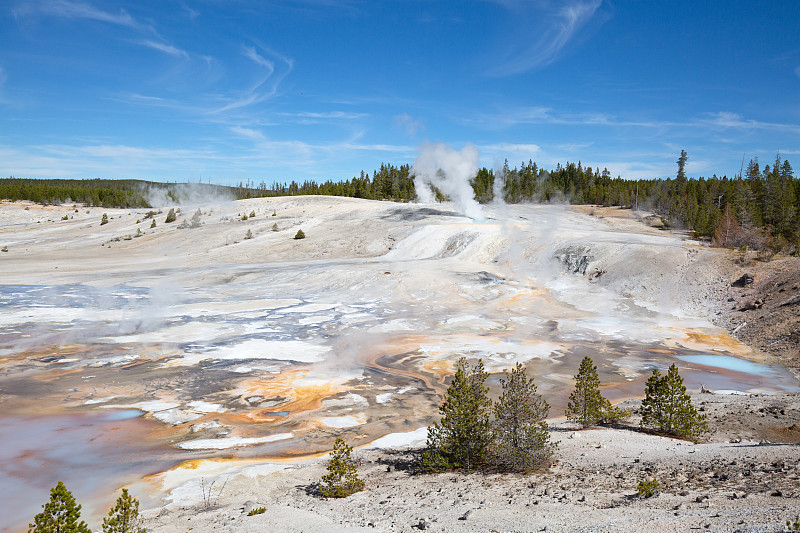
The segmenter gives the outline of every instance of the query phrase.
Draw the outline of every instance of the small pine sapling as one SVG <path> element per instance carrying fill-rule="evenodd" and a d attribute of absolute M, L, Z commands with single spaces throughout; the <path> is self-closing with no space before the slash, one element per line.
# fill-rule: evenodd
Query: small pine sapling
<path fill-rule="evenodd" d="M 251 218 L 255 218 L 256 214 L 254 210 L 253 209 L 250 213 L 249 217 Z"/>
<path fill-rule="evenodd" d="M 156 221 L 157 220 L 153 219 L 150 226 L 151 229 L 156 227 Z"/>
<path fill-rule="evenodd" d="M 253 234 L 251 230 L 249 228 L 244 238 L 247 240 L 249 239 L 253 239 Z"/>
<path fill-rule="evenodd" d="M 679 375 L 677 366 L 673 363 L 663 377 L 656 368 L 646 384 L 645 398 L 642 402 L 642 412 L 641 427 L 649 428 L 663 434 L 684 437 L 697 441 L 702 434 L 708 431 L 705 415 L 699 413 L 694 407 L 683 383 L 683 378 Z"/>
<path fill-rule="evenodd" d="M 169 223 L 174 222 L 177 218 L 177 216 L 174 208 L 171 208 L 168 213 L 165 220 L 165 223 Z"/>
<path fill-rule="evenodd" d="M 327 469 L 327 474 L 322 477 L 323 484 L 320 488 L 320 493 L 327 498 L 343 498 L 360 491 L 364 489 L 364 483 L 358 476 L 356 464 L 351 459 L 352 447 L 348 446 L 342 438 L 337 438 L 334 444 L 334 448 Z"/>
<path fill-rule="evenodd" d="M 101 226 L 109 223 L 108 215 L 105 213 L 103 213 L 100 224 Z"/>
<path fill-rule="evenodd" d="M 120 497 L 118 498 L 114 507 L 109 510 L 108 517 L 103 519 L 102 530 L 103 533 L 146 533 L 142 519 L 139 515 L 139 503 L 137 499 L 133 497 L 128 493 L 127 489 L 123 488 Z"/>
<path fill-rule="evenodd" d="M 302 230 L 300 228 L 294 237 L 295 240 L 303 239 L 305 238 L 305 234 Z"/>
<path fill-rule="evenodd" d="M 277 223 L 274 223 L 272 227 L 272 231 L 275 232 L 279 231 L 279 228 Z"/>
<path fill-rule="evenodd" d="M 527 472 L 535 469 L 549 461 L 554 449 L 545 420 L 549 411 L 549 405 L 537 391 L 533 378 L 527 378 L 524 366 L 518 362 L 516 366 L 511 372 L 505 371 L 505 379 L 501 379 L 502 393 L 494 407 L 495 418 L 492 425 L 494 441 L 492 461 L 503 469 L 521 472 Z"/>
<path fill-rule="evenodd" d="M 51 496 L 49 502 L 42 505 L 43 511 L 34 517 L 34 523 L 29 525 L 28 533 L 91 533 L 86 523 L 80 520 L 81 505 L 76 504 L 75 498 L 60 480 L 55 487 L 51 489 Z"/>
<path fill-rule="evenodd" d="M 640 482 L 637 486 L 637 495 L 641 498 L 647 499 L 657 495 L 659 493 L 660 483 L 656 479 L 652 479 L 652 480 Z"/>

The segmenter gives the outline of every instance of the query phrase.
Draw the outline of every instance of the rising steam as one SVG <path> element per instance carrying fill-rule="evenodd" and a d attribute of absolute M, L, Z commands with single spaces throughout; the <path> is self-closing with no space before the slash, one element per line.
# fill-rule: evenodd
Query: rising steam
<path fill-rule="evenodd" d="M 474 192 L 470 181 L 476 176 L 478 169 L 478 152 L 474 145 L 468 144 L 460 151 L 441 143 L 424 143 L 421 148 L 419 156 L 414 163 L 410 172 L 414 177 L 414 184 L 418 198 L 421 203 L 435 203 L 436 199 L 433 188 L 450 198 L 457 208 L 467 216 L 473 219 L 483 221 L 485 217 L 481 206 L 474 198 Z"/>

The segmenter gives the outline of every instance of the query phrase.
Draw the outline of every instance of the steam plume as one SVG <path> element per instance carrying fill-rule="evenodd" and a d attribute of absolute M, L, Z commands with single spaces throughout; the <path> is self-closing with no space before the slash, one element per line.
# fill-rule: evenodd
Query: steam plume
<path fill-rule="evenodd" d="M 436 201 L 432 186 L 450 198 L 457 208 L 467 216 L 475 220 L 484 220 L 485 216 L 480 205 L 474 198 L 474 193 L 470 180 L 474 178 L 478 170 L 478 152 L 474 145 L 468 144 L 460 151 L 441 143 L 424 143 L 421 148 L 419 155 L 412 167 L 411 173 L 414 177 L 414 184 L 419 201 L 423 203 L 432 203 Z"/>

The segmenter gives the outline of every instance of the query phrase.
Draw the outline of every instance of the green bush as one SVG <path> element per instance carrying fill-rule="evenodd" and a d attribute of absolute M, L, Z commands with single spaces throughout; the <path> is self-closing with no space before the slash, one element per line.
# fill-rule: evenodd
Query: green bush
<path fill-rule="evenodd" d="M 275 232 L 279 231 L 279 228 L 277 223 L 274 223 L 272 227 L 272 231 Z"/>
<path fill-rule="evenodd" d="M 360 491 L 364 489 L 364 482 L 358 477 L 356 464 L 351 459 L 352 447 L 348 446 L 342 438 L 337 438 L 334 444 L 334 448 L 327 469 L 327 474 L 322 477 L 323 484 L 320 488 L 320 493 L 327 498 L 343 498 Z"/>
<path fill-rule="evenodd" d="M 150 226 L 151 229 L 156 227 L 156 221 L 157 220 L 153 219 Z"/>
<path fill-rule="evenodd" d="M 466 359 L 462 357 L 457 363 L 456 370 L 439 411 L 442 416 L 441 420 L 429 427 L 426 448 L 421 458 L 420 467 L 422 471 L 431 472 L 455 468 L 463 468 L 470 470 L 484 463 L 492 440 L 490 416 L 491 401 L 488 396 L 488 389 L 484 384 L 488 376 L 480 359 L 474 367 L 468 367 Z"/>
<path fill-rule="evenodd" d="M 786 523 L 786 529 L 789 531 L 800 531 L 800 515 L 796 515 L 793 520 L 791 519 L 787 520 Z"/>
<path fill-rule="evenodd" d="M 259 507 L 257 508 L 251 509 L 247 514 L 247 516 L 253 516 L 265 513 L 267 508 L 263 507 Z"/>
<path fill-rule="evenodd" d="M 492 447 L 492 459 L 493 463 L 507 470 L 523 472 L 534 470 L 549 461 L 554 448 L 545 420 L 549 411 L 549 405 L 537 392 L 537 388 L 532 378 L 527 378 L 522 363 L 518 363 L 511 372 L 505 371 L 505 379 L 501 379 L 502 393 L 494 407 L 495 418 L 492 426 L 494 443 Z"/>
<path fill-rule="evenodd" d="M 80 516 L 81 505 L 77 505 L 75 499 L 69 491 L 60 480 L 55 487 L 51 489 L 49 502 L 42 505 L 43 511 L 34 517 L 34 523 L 29 525 L 29 533 L 92 533 L 85 522 L 79 520 Z"/>
<path fill-rule="evenodd" d="M 305 237 L 305 235 L 301 228 L 300 228 L 294 237 L 294 239 L 304 239 Z"/>
<path fill-rule="evenodd" d="M 174 222 L 177 218 L 177 216 L 174 208 L 171 208 L 166 217 L 165 222 L 168 223 Z"/>
<path fill-rule="evenodd" d="M 100 225 L 104 225 L 109 223 L 108 215 L 105 213 L 103 213 L 101 220 Z"/>
<path fill-rule="evenodd" d="M 254 218 L 256 215 L 255 211 L 253 209 L 250 213 L 249 217 L 252 218 Z"/>
<path fill-rule="evenodd" d="M 143 526 L 142 519 L 139 515 L 139 503 L 137 499 L 133 497 L 128 493 L 127 489 L 123 488 L 120 497 L 118 498 L 114 507 L 110 509 L 107 518 L 103 518 L 102 533 L 146 533 L 146 529 Z"/>
<path fill-rule="evenodd" d="M 704 433 L 708 431 L 706 416 L 698 413 L 691 403 L 691 399 L 683 385 L 683 378 L 679 375 L 677 366 L 673 363 L 664 377 L 656 368 L 646 384 L 645 398 L 642 402 L 642 412 L 641 427 L 650 428 L 660 433 L 689 438 L 695 441 Z"/>
<path fill-rule="evenodd" d="M 657 480 L 653 479 L 652 480 L 640 482 L 637 486 L 637 495 L 641 498 L 650 498 L 658 494 L 658 489 L 660 488 L 660 484 Z"/>

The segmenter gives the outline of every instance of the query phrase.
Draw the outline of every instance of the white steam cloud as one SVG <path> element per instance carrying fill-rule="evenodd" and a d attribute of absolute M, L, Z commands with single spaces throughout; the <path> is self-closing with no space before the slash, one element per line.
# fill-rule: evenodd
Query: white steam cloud
<path fill-rule="evenodd" d="M 457 208 L 467 216 L 475 220 L 484 220 L 485 216 L 480 205 L 474 198 L 474 192 L 470 181 L 476 176 L 478 169 L 478 151 L 474 145 L 468 144 L 460 151 L 441 143 L 424 143 L 421 148 L 419 156 L 414 163 L 410 172 L 414 177 L 414 184 L 418 198 L 421 203 L 436 203 L 433 187 L 450 198 Z"/>

